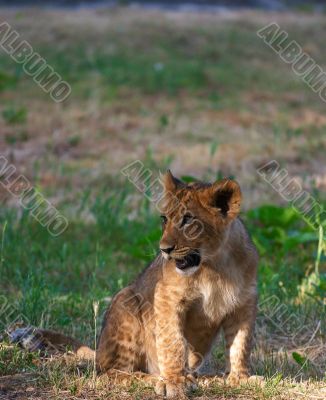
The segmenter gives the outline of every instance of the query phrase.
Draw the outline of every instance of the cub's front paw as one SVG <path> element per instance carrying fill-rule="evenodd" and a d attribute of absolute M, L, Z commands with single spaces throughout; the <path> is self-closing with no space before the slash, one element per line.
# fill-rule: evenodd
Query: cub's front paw
<path fill-rule="evenodd" d="M 227 384 L 231 386 L 238 386 L 242 383 L 244 383 L 248 381 L 249 379 L 249 375 L 248 373 L 240 372 L 231 372 L 227 378 L 226 381 Z"/>
<path fill-rule="evenodd" d="M 226 381 L 227 384 L 231 386 L 238 386 L 244 383 L 246 383 L 258 385 L 262 386 L 265 382 L 263 376 L 254 375 L 250 375 L 246 373 L 230 373 Z"/>
<path fill-rule="evenodd" d="M 191 391 L 196 389 L 197 387 L 195 379 L 191 374 L 186 376 L 180 376 L 168 378 L 161 378 L 157 383 L 155 389 L 156 394 L 166 397 L 168 399 L 178 399 L 183 400 L 187 399 L 187 394 Z"/>

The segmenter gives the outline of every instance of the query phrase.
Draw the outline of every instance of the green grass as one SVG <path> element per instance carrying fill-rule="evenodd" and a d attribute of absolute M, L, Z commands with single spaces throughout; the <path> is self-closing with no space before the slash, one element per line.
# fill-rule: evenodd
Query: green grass
<path fill-rule="evenodd" d="M 61 76 L 72 85 L 74 98 L 84 98 L 89 95 L 90 83 L 95 77 L 104 89 L 104 99 L 119 98 L 121 90 L 134 90 L 141 95 L 150 95 L 162 93 L 172 96 L 185 92 L 194 95 L 205 95 L 214 104 L 218 94 L 220 107 L 230 104 L 237 105 L 239 95 L 250 88 L 254 91 L 268 91 L 275 94 L 304 91 L 307 97 L 311 93 L 293 74 L 290 68 L 279 60 L 277 55 L 257 37 L 256 32 L 263 25 L 249 21 L 232 21 L 217 23 L 210 21 L 206 27 L 195 23 L 188 23 L 182 29 L 172 23 L 155 18 L 130 17 L 126 30 L 122 30 L 113 21 L 115 15 L 107 14 L 111 23 L 103 25 L 100 39 L 94 32 L 87 36 L 83 30 L 77 35 L 70 29 L 65 26 L 61 32 L 60 27 L 53 27 L 54 33 L 57 37 L 58 45 L 48 47 L 48 41 L 40 36 L 34 37 L 35 33 L 24 32 L 26 37 L 31 36 L 34 47 Z M 23 88 L 33 86 L 32 78 L 26 77 L 22 67 L 8 57 L 2 57 L 0 61 L 0 90 L 10 89 L 14 83 Z M 322 45 L 316 29 L 309 26 L 304 30 L 315 39 L 316 46 Z M 299 32 L 303 47 L 307 43 L 306 35 Z M 288 23 L 283 28 L 293 33 L 293 25 Z M 20 24 L 20 18 L 13 25 Z M 118 12 L 117 19 L 123 15 Z M 298 39 L 298 30 L 294 32 Z"/>
<path fill-rule="evenodd" d="M 151 210 L 147 201 L 141 201 L 138 205 L 138 212 L 134 214 L 130 199 L 134 192 L 129 183 L 123 191 L 105 191 L 85 204 L 83 212 L 93 222 L 85 222 L 79 213 L 70 219 L 68 229 L 58 237 L 54 238 L 26 212 L 2 210 L 0 214 L 0 226 L 6 228 L 2 230 L 1 269 L 1 291 L 8 299 L 14 310 L 6 324 L 18 317 L 36 326 L 56 329 L 77 335 L 90 343 L 92 336 L 92 304 L 94 300 L 100 301 L 102 312 L 108 302 L 102 299 L 112 296 L 134 278 L 154 256 L 157 250 L 160 236 L 160 225 L 158 215 Z M 287 312 L 279 317 L 285 319 L 294 312 L 300 319 L 293 321 L 293 326 L 286 326 L 289 335 L 300 327 L 295 324 L 304 323 L 313 327 L 317 318 L 323 320 L 323 291 L 325 287 L 325 276 L 321 273 L 314 285 L 305 287 L 305 283 L 314 272 L 314 267 L 318 245 L 318 232 L 313 231 L 292 208 L 281 208 L 274 206 L 262 206 L 243 215 L 261 255 L 259 278 L 260 303 L 274 294 L 287 306 Z M 264 304 L 263 309 L 264 313 L 272 312 L 269 308 Z M 324 265 L 325 257 L 322 253 L 320 262 Z M 261 315 L 265 324 L 271 323 Z M 70 208 L 66 205 L 67 213 Z"/>
<path fill-rule="evenodd" d="M 252 361 L 253 372 L 264 376 L 267 380 L 265 387 L 231 389 L 219 382 L 200 387 L 194 396 L 265 399 L 297 398 L 297 393 L 311 393 L 310 380 L 318 390 L 324 373 L 325 307 L 325 248 L 318 231 L 313 231 L 290 206 L 281 205 L 281 197 L 261 181 L 256 172 L 258 166 L 273 158 L 287 169 L 292 177 L 299 177 L 312 195 L 323 203 L 323 171 L 325 136 L 324 104 L 256 34 L 257 30 L 274 18 L 322 67 L 325 63 L 324 45 L 325 23 L 318 15 L 264 15 L 260 13 L 242 14 L 232 18 L 209 15 L 178 14 L 176 24 L 175 15 L 143 13 L 116 9 L 110 12 L 65 11 L 64 17 L 56 11 L 4 11 L 3 15 L 10 23 L 72 87 L 72 96 L 62 105 L 56 105 L 10 57 L 3 53 L 0 58 L 0 130 L 4 132 L 0 145 L 0 154 L 9 154 L 10 161 L 69 219 L 69 227 L 61 236 L 54 238 L 25 211 L 11 206 L 11 196 L 4 192 L 4 204 L 0 209 L 0 296 L 0 312 L 6 300 L 10 311 L 1 312 L 1 332 L 15 321 L 58 330 L 94 344 L 93 301 L 100 302 L 99 325 L 104 311 L 113 295 L 132 280 L 155 257 L 161 232 L 159 217 L 148 202 L 130 184 L 118 177 L 118 171 L 131 161 L 140 158 L 153 172 L 171 167 L 177 175 L 192 174 L 209 181 L 231 175 L 240 181 L 248 207 L 242 214 L 260 254 L 259 277 L 260 308 L 257 320 L 256 344 Z M 8 346 L 5 336 L 0 349 L 0 376 L 30 372 L 37 375 L 36 386 L 54 391 L 58 398 L 120 398 L 120 389 L 111 384 L 93 389 L 92 367 L 60 359 L 46 360 L 38 354 L 28 354 L 14 346 Z M 154 392 L 135 381 L 124 393 L 127 399 L 152 398 Z M 224 365 L 223 349 L 219 343 L 214 352 L 214 362 L 220 371 Z M 308 387 L 299 386 L 300 378 Z"/>
<path fill-rule="evenodd" d="M 27 370 L 31 371 L 36 369 L 35 361 L 38 360 L 38 355 L 33 353 L 23 352 L 17 347 L 10 347 L 4 346 L 0 344 L 0 367 L 1 375 L 12 375 Z"/>

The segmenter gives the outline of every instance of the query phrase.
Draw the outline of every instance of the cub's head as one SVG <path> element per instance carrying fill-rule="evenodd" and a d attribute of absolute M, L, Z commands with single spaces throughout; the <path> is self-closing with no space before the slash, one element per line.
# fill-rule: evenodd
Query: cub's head
<path fill-rule="evenodd" d="M 164 194 L 157 205 L 161 212 L 162 226 L 163 231 L 160 243 L 160 249 L 164 258 L 175 260 L 177 270 L 180 274 L 189 275 L 197 271 L 200 267 L 201 261 L 207 261 L 212 258 L 222 244 L 230 223 L 236 218 L 240 210 L 241 194 L 240 187 L 235 181 L 226 179 L 210 184 L 196 182 L 188 184 L 176 179 L 169 170 L 162 178 Z"/>

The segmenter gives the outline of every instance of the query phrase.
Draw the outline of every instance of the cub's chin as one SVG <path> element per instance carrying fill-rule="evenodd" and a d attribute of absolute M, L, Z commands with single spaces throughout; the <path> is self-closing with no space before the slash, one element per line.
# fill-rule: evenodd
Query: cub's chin
<path fill-rule="evenodd" d="M 191 275 L 196 272 L 199 268 L 200 266 L 201 258 L 199 252 L 195 251 L 197 252 L 192 252 L 188 254 L 184 257 L 180 259 L 176 259 L 175 262 L 176 266 L 176 270 L 179 274 L 184 275 Z"/>
<path fill-rule="evenodd" d="M 176 268 L 177 273 L 184 276 L 188 276 L 192 275 L 198 271 L 200 267 L 199 264 L 198 266 L 190 267 L 186 269 L 180 270 L 182 269 Z"/>

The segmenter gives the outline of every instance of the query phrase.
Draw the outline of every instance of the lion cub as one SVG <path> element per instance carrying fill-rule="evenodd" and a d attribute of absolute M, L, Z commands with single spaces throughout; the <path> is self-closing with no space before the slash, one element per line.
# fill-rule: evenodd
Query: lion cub
<path fill-rule="evenodd" d="M 157 393 L 171 397 L 183 398 L 187 385 L 193 381 L 193 375 L 209 352 L 220 329 L 224 332 L 226 344 L 228 383 L 235 384 L 249 376 L 248 367 L 251 343 L 256 312 L 257 292 L 256 286 L 257 252 L 241 220 L 237 217 L 239 213 L 241 198 L 240 186 L 233 180 L 223 180 L 212 184 L 194 183 L 188 185 L 178 180 L 168 171 L 163 177 L 165 193 L 161 207 L 162 215 L 162 237 L 160 243 L 160 253 L 135 282 L 119 292 L 115 297 L 105 316 L 96 357 L 99 370 L 141 371 L 161 377 L 156 386 Z"/>
<path fill-rule="evenodd" d="M 257 253 L 242 222 L 238 217 L 241 199 L 240 188 L 234 180 L 224 180 L 211 184 L 198 183 L 186 184 L 178 180 L 168 171 L 163 177 L 164 195 L 160 205 L 162 224 L 162 237 L 160 243 L 160 253 L 135 281 L 117 294 L 106 312 L 96 354 L 96 361 L 99 372 L 122 374 L 139 371 L 150 374 L 156 383 L 156 392 L 169 398 L 185 398 L 186 389 L 194 382 L 194 374 L 210 351 L 220 328 L 225 335 L 228 379 L 229 384 L 236 384 L 249 376 L 248 366 L 251 342 L 256 312 L 257 291 L 256 286 Z M 92 358 L 94 352 L 79 342 L 50 331 L 38 330 L 39 343 L 44 343 L 46 338 L 51 344 L 71 345 L 79 357 Z M 16 336 L 22 337 L 21 332 L 16 331 Z"/>

